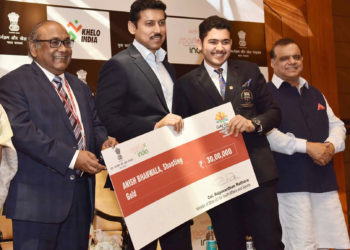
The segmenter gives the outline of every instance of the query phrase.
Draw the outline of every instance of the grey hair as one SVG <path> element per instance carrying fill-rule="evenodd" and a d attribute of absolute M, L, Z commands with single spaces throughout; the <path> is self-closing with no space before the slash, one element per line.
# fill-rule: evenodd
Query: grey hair
<path fill-rule="evenodd" d="M 40 48 L 41 45 L 36 43 L 35 42 L 35 40 L 39 38 L 39 33 L 37 32 L 39 28 L 46 24 L 51 22 L 55 22 L 56 21 L 48 20 L 44 20 L 35 25 L 29 34 L 28 39 L 28 44 L 27 42 L 28 48 L 28 56 L 32 58 L 33 58 L 32 53 L 31 55 L 30 47 L 33 42 L 35 44 L 36 48 Z"/>

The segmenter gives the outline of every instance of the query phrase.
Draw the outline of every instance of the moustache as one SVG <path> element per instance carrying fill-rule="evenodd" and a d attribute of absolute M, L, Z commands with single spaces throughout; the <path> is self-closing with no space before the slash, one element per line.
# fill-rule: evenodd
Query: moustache
<path fill-rule="evenodd" d="M 157 37 L 162 38 L 163 36 L 159 33 L 158 33 L 154 35 L 150 38 L 153 39 Z"/>

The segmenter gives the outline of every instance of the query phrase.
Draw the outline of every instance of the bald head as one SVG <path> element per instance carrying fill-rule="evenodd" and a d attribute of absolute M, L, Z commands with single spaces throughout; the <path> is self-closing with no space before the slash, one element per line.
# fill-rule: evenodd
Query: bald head
<path fill-rule="evenodd" d="M 71 60 L 72 50 L 70 46 L 66 46 L 62 41 L 66 41 L 66 45 L 70 42 L 70 37 L 66 30 L 60 23 L 53 21 L 43 21 L 35 26 L 30 34 L 29 39 L 29 48 L 30 54 L 36 62 L 46 69 L 52 73 L 56 75 L 62 74 L 68 66 Z M 58 47 L 54 46 L 60 44 Z"/>

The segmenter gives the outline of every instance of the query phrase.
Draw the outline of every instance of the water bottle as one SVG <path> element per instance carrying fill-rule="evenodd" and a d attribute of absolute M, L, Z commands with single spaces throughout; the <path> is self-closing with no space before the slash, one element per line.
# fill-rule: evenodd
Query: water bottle
<path fill-rule="evenodd" d="M 246 249 L 249 250 L 255 250 L 253 243 L 252 237 L 250 236 L 246 236 Z"/>
<path fill-rule="evenodd" d="M 214 233 L 212 227 L 213 226 L 208 226 L 208 230 L 206 234 L 206 250 L 217 250 L 217 247 L 215 238 Z"/>

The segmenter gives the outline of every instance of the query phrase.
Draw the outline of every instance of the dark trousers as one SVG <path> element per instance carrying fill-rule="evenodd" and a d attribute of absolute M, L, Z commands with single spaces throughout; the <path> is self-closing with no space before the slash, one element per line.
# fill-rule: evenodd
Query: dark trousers
<path fill-rule="evenodd" d="M 220 250 L 246 250 L 245 236 L 250 234 L 253 238 L 254 245 L 257 250 L 276 250 L 285 249 L 282 240 L 282 231 L 279 219 L 278 208 L 278 203 L 276 191 L 276 181 L 271 181 L 261 185 L 261 186 L 214 208 L 208 211 L 209 216 L 210 216 L 217 241 L 218 246 Z"/>
<path fill-rule="evenodd" d="M 75 186 L 72 204 L 68 217 L 61 223 L 45 223 L 25 221 L 17 220 L 13 220 L 13 232 L 14 250 L 87 250 L 88 246 L 90 223 L 90 214 L 91 208 L 90 201 L 89 186 L 87 178 L 82 178 L 78 180 Z"/>
<path fill-rule="evenodd" d="M 183 224 L 167 233 L 159 238 L 160 245 L 162 250 L 192 250 L 191 235 L 190 226 L 192 222 L 192 221 Z M 157 240 L 155 240 L 141 249 L 142 250 L 156 250 L 157 246 Z M 131 244 L 130 248 L 126 248 L 129 250 L 133 250 L 134 249 L 132 245 Z"/>
<path fill-rule="evenodd" d="M 162 250 L 192 250 L 191 234 L 190 227 L 193 222 L 191 221 L 185 223 L 172 230 L 159 238 L 159 240 Z M 155 240 L 141 249 L 142 250 L 156 250 L 158 240 Z M 105 184 L 104 188 L 109 188 L 112 190 L 114 190 L 111 182 L 109 177 L 108 177 Z M 130 239 L 128 240 L 127 241 L 127 250 L 134 250 L 134 248 Z"/>

